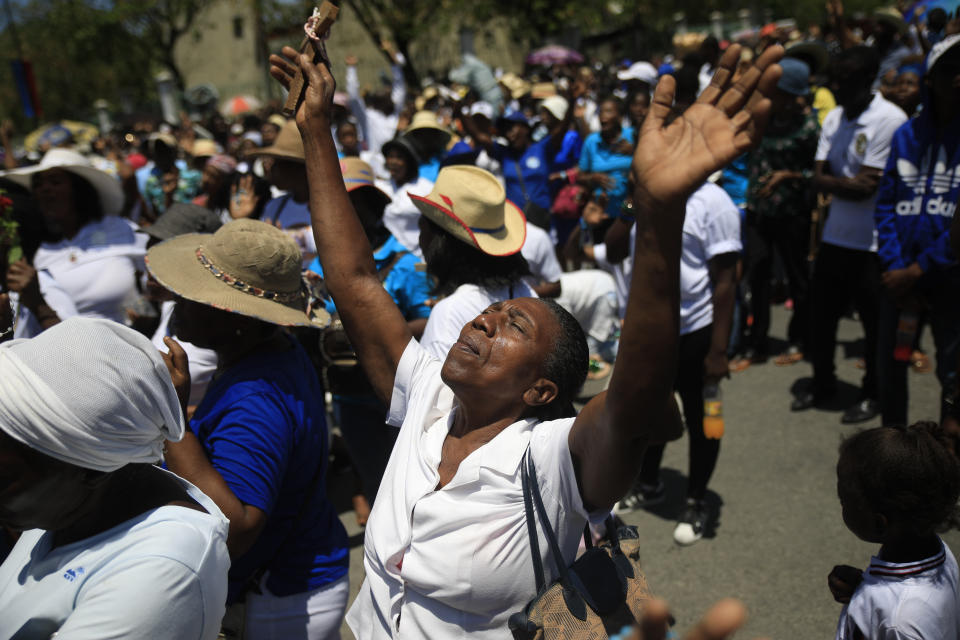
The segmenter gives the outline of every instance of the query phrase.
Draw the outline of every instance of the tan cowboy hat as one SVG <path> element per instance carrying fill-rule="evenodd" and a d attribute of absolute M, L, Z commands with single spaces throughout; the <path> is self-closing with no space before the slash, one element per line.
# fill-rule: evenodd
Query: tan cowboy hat
<path fill-rule="evenodd" d="M 519 99 L 531 91 L 531 84 L 522 78 L 511 72 L 509 72 L 502 75 L 499 81 L 510 93 L 512 99 Z"/>
<path fill-rule="evenodd" d="M 523 247 L 526 235 L 526 221 L 523 212 L 506 198 L 505 190 L 499 181 L 489 172 L 474 166 L 455 165 L 441 169 L 431 192 L 425 197 L 407 193 L 423 215 L 461 241 L 477 248 L 488 255 L 503 256 L 515 254 Z"/>
<path fill-rule="evenodd" d="M 556 86 L 551 82 L 540 82 L 532 85 L 530 93 L 531 97 L 535 99 L 542 99 L 557 95 Z"/>
<path fill-rule="evenodd" d="M 123 205 L 124 195 L 119 181 L 111 175 L 94 167 L 89 159 L 75 151 L 63 148 L 55 148 L 48 151 L 43 157 L 38 165 L 17 169 L 0 174 L 4 177 L 23 186 L 28 189 L 32 188 L 31 184 L 32 176 L 37 173 L 56 168 L 62 169 L 80 176 L 92 185 L 99 196 L 103 215 L 115 215 L 119 213 Z"/>
<path fill-rule="evenodd" d="M 435 136 L 438 141 L 442 139 L 440 146 L 445 146 L 451 137 L 451 132 L 446 128 L 440 125 L 436 113 L 429 111 L 417 111 L 413 116 L 409 125 L 404 131 L 405 134 L 412 134 L 417 135 L 426 133 L 431 136 Z"/>
<path fill-rule="evenodd" d="M 191 152 L 191 154 L 194 158 L 205 157 L 211 157 L 222 152 L 218 145 L 214 140 L 208 139 L 199 139 L 194 142 Z"/>
<path fill-rule="evenodd" d="M 248 157 L 266 156 L 294 161 L 305 162 L 305 154 L 301 136 L 295 121 L 289 119 L 281 128 L 272 146 L 254 149 L 247 153 Z"/>
<path fill-rule="evenodd" d="M 329 315 L 318 309 L 313 310 L 313 320 L 306 315 L 307 297 L 301 278 L 302 256 L 296 242 L 286 233 L 266 223 L 249 219 L 239 219 L 226 224 L 212 234 L 184 234 L 158 244 L 148 251 L 145 261 L 150 272 L 160 284 L 183 298 L 278 325 L 324 327 L 329 321 Z"/>

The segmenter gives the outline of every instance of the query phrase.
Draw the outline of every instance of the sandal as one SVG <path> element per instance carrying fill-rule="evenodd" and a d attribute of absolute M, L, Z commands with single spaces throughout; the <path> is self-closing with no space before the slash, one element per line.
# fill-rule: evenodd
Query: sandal
<path fill-rule="evenodd" d="M 752 362 L 750 358 L 740 356 L 730 360 L 728 367 L 731 373 L 736 373 L 743 372 L 751 366 Z"/>
<path fill-rule="evenodd" d="M 797 346 L 790 346 L 787 350 L 775 358 L 774 363 L 778 366 L 789 366 L 797 363 L 803 360 L 804 355 Z"/>
<path fill-rule="evenodd" d="M 922 374 L 932 372 L 933 366 L 928 355 L 921 351 L 916 350 L 912 352 L 910 360 L 912 370 L 916 373 Z"/>

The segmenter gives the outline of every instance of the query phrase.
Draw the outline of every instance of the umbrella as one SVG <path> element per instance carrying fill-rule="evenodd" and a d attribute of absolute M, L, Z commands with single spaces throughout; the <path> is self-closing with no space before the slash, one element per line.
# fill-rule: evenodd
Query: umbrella
<path fill-rule="evenodd" d="M 261 101 L 254 97 L 249 95 L 238 95 L 230 98 L 221 104 L 220 110 L 223 115 L 228 116 L 233 116 L 238 115 L 258 109 L 262 106 Z"/>
<path fill-rule="evenodd" d="M 526 57 L 526 64 L 548 66 L 558 64 L 580 63 L 584 61 L 584 57 L 578 52 L 572 49 L 558 45 L 548 45 L 532 52 Z"/>
<path fill-rule="evenodd" d="M 23 147 L 29 152 L 37 152 L 42 142 L 55 146 L 60 142 L 66 133 L 64 129 L 68 130 L 75 144 L 79 146 L 89 145 L 99 134 L 99 130 L 94 125 L 84 122 L 65 120 L 48 123 L 33 131 L 26 136 Z"/>

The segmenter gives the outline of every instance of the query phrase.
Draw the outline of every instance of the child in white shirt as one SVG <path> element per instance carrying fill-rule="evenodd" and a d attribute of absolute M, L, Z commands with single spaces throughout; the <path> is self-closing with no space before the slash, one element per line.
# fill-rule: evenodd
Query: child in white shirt
<path fill-rule="evenodd" d="M 835 600 L 846 605 L 841 614 L 836 635 L 837 640 L 869 639 L 874 640 L 955 640 L 960 638 L 960 579 L 956 558 L 935 531 L 949 519 L 960 496 L 960 462 L 946 449 L 940 427 L 932 423 L 919 423 L 905 428 L 883 427 L 862 431 L 845 440 L 841 447 L 837 469 L 839 494 L 845 526 L 862 540 L 881 544 L 879 552 L 864 571 L 845 565 L 835 567 L 827 579 Z"/>

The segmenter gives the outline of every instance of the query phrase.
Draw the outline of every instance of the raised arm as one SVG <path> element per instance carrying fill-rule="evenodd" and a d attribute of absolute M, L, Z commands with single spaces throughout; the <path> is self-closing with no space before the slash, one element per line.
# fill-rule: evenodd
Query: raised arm
<path fill-rule="evenodd" d="M 282 56 L 271 55 L 271 75 L 287 87 L 295 66 L 299 64 L 308 82 L 305 98 L 295 117 L 303 139 L 309 190 L 312 227 L 326 285 L 336 304 L 339 315 L 368 377 L 381 400 L 389 404 L 398 363 L 412 336 L 404 317 L 380 282 L 372 256 L 372 251 L 346 191 L 330 128 L 335 81 L 324 63 L 314 64 L 308 55 L 299 55 L 293 48 L 285 47 Z"/>
<path fill-rule="evenodd" d="M 721 168 L 758 142 L 769 113 L 771 95 L 781 72 L 776 62 L 783 53 L 779 46 L 768 48 L 735 85 L 730 82 L 740 54 L 740 47 L 734 44 L 726 51 L 711 84 L 697 101 L 671 124 L 665 124 L 673 104 L 675 80 L 666 75 L 657 86 L 651 110 L 641 129 L 641 141 L 633 158 L 634 206 L 637 222 L 635 253 L 628 303 L 617 362 L 608 391 L 593 398 L 577 418 L 568 439 L 583 500 L 588 509 L 607 509 L 627 491 L 637 472 L 643 450 L 650 443 L 665 441 L 677 433 L 677 410 L 672 395 L 678 353 L 681 240 L 687 198 L 715 171 Z"/>

